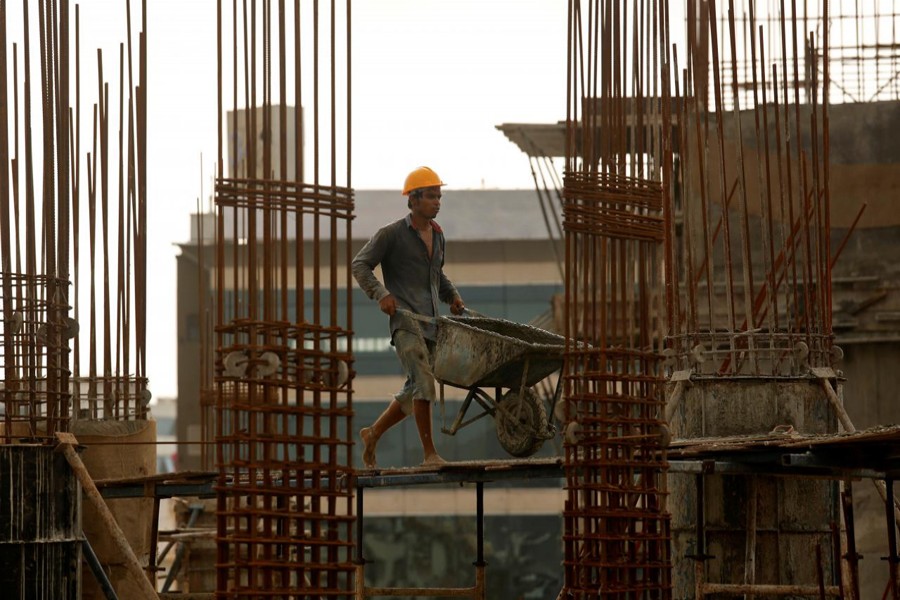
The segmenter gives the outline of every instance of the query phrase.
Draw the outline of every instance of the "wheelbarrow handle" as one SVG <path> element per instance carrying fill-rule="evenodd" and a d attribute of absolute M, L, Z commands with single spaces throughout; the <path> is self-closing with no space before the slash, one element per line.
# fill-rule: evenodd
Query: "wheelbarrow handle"
<path fill-rule="evenodd" d="M 430 317 L 413 312 L 406 309 L 397 308 L 396 312 L 401 315 L 424 323 L 433 324 L 437 322 L 437 317 Z M 485 317 L 483 314 L 468 308 L 464 308 L 462 316 L 477 317 Z"/>
<path fill-rule="evenodd" d="M 430 324 L 434 324 L 436 322 L 436 318 L 423 315 L 410 311 L 406 309 L 397 308 L 396 313 L 409 318 L 415 320 Z"/>

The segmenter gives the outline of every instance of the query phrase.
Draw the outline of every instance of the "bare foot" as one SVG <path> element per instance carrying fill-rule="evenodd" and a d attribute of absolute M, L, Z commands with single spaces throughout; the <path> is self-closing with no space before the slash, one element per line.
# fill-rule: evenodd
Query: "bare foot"
<path fill-rule="evenodd" d="M 365 466 L 369 468 L 374 468 L 376 465 L 376 460 L 375 451 L 377 440 L 371 427 L 361 428 L 359 434 L 363 444 L 364 448 L 362 456 Z"/>
<path fill-rule="evenodd" d="M 420 466 L 438 466 L 446 464 L 448 462 L 436 453 L 426 456 Z"/>

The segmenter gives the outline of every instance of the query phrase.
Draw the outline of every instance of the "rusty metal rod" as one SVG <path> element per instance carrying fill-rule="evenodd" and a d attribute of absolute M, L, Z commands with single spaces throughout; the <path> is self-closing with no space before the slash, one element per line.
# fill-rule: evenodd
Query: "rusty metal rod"
<path fill-rule="evenodd" d="M 743 282 L 744 308 L 744 317 L 747 322 L 752 322 L 752 303 L 755 287 L 751 250 L 751 237 L 749 227 L 749 212 L 747 204 L 747 194 L 746 175 L 744 165 L 743 143 L 738 143 L 737 148 L 737 167 L 739 186 L 738 198 L 739 202 L 739 217 L 741 228 L 741 253 Z M 737 49 L 736 45 L 734 15 L 734 0 L 729 0 L 728 20 L 733 62 L 732 72 L 733 117 L 739 141 L 743 139 L 740 112 L 740 97 L 738 93 L 738 86 L 736 64 Z M 753 359 L 756 373 L 760 371 L 753 343 L 752 337 L 748 342 L 748 349 Z"/>
<path fill-rule="evenodd" d="M 714 113 L 716 124 L 717 153 L 720 178 L 720 186 L 723 233 L 723 248 L 725 271 L 726 293 L 726 303 L 728 318 L 728 326 L 732 331 L 736 330 L 736 317 L 735 313 L 732 248 L 730 229 L 730 219 L 727 205 L 725 200 L 726 162 L 724 140 L 725 140 L 722 104 L 722 88 L 719 63 L 718 44 L 718 35 L 715 16 L 716 12 L 715 0 L 710 0 L 710 30 L 712 49 L 714 83 L 715 105 Z M 732 342 L 732 353 L 736 349 Z"/>
<path fill-rule="evenodd" d="M 8 121 L 6 91 L 7 72 L 6 67 L 6 48 L 7 44 L 5 10 L 0 13 L 0 79 L 3 83 L 0 87 L 0 141 L 0 168 L 4 169 L 4 173 L 8 173 Z M 5 274 L 12 272 L 12 266 L 11 253 L 13 246 L 11 238 L 10 207 L 9 191 L 7 185 L 0 185 L 0 273 Z M 12 299 L 12 281 L 10 277 L 2 277 L 3 320 L 4 325 L 13 321 Z M 4 335 L 4 356 L 11 357 L 15 355 L 13 335 Z M 5 422 L 9 423 L 8 417 L 4 417 Z M 15 379 L 7 374 L 8 379 Z"/>
<path fill-rule="evenodd" d="M 787 208 L 787 212 L 782 214 L 782 229 L 787 222 L 791 227 L 795 221 L 794 214 L 794 194 L 791 140 L 793 136 L 790 130 L 790 111 L 788 65 L 789 61 L 787 49 L 787 40 L 785 15 L 786 11 L 782 9 L 779 13 L 782 53 L 783 108 L 784 112 L 782 138 L 784 142 L 784 152 L 783 156 L 785 167 L 784 171 L 786 184 L 781 186 L 784 193 L 783 207 Z M 793 251 L 790 258 L 791 285 L 789 289 L 792 294 L 792 302 L 787 305 L 795 307 L 800 305 L 796 263 L 793 259 Z M 778 144 L 779 164 L 781 164 L 781 143 Z M 773 64 L 773 73 L 777 72 Z M 787 213 L 787 221 L 783 220 Z M 783 235 L 783 239 L 787 239 L 787 235 Z M 793 322 L 790 329 L 794 329 Z M 776 103 L 776 112 L 778 108 Z"/>

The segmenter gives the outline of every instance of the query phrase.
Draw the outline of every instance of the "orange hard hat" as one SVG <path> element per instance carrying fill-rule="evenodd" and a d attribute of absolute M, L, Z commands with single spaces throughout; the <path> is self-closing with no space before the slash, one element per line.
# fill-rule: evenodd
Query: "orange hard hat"
<path fill-rule="evenodd" d="M 446 185 L 432 169 L 423 165 L 409 173 L 405 180 L 402 193 L 404 195 L 408 195 L 411 191 L 422 188 Z"/>

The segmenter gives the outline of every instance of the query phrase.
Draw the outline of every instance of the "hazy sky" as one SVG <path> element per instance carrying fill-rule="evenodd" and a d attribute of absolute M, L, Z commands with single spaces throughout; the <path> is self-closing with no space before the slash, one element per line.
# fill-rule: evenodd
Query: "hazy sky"
<path fill-rule="evenodd" d="M 492 187 L 532 188 L 533 184 L 527 158 L 494 127 L 503 122 L 556 122 L 565 116 L 566 0 L 355 0 L 352 5 L 352 183 L 355 189 L 400 187 L 407 172 L 423 163 L 434 167 L 451 188 Z M 209 0 L 149 2 L 150 68 L 150 234 L 152 241 L 150 275 L 168 309 L 149 316 L 159 334 L 148 341 L 148 369 L 155 396 L 176 395 L 174 299 L 176 242 L 189 239 L 189 215 L 200 192 L 200 153 L 204 155 L 204 195 L 211 193 L 211 172 L 216 150 L 215 3 Z M 398 201 L 398 217 L 406 208 Z"/>
<path fill-rule="evenodd" d="M 408 170 L 425 163 L 437 170 L 451 191 L 455 188 L 532 188 L 528 159 L 494 127 L 503 122 L 553 123 L 566 118 L 566 34 L 567 0 L 353 0 L 352 47 L 352 184 L 355 189 L 399 188 Z M 149 337 L 147 366 L 152 390 L 155 396 L 176 396 L 176 376 L 175 245 L 190 239 L 190 216 L 199 200 L 210 206 L 217 141 L 216 0 L 148 0 L 149 77 L 148 124 Z M 117 111 L 119 43 L 125 41 L 125 0 L 82 0 L 81 5 L 82 123 L 82 155 L 90 146 L 90 106 L 97 100 L 96 47 L 103 47 L 105 72 Z M 22 63 L 21 15 L 23 0 L 7 1 L 9 41 L 18 43 Z M 32 65 L 37 66 L 36 15 L 32 11 Z M 141 2 L 131 0 L 136 33 Z M 684 22 L 674 5 L 671 23 Z M 33 121 L 40 123 L 38 95 Z M 86 162 L 82 156 L 81 176 L 86 179 Z M 118 182 L 112 173 L 109 182 L 114 190 Z M 405 209 L 398 199 L 398 216 Z"/>
<path fill-rule="evenodd" d="M 354 0 L 353 9 L 352 184 L 354 188 L 399 188 L 407 172 L 423 163 L 432 166 L 452 188 L 532 188 L 528 159 L 494 127 L 502 122 L 555 122 L 565 117 L 566 0 Z M 148 5 L 148 216 L 149 254 L 148 375 L 153 396 L 176 396 L 176 245 L 190 238 L 189 216 L 201 195 L 208 206 L 217 147 L 216 124 L 216 0 L 149 0 Z M 81 1 L 82 102 L 82 140 L 90 133 L 90 106 L 97 100 L 96 47 L 103 47 L 105 72 L 116 112 L 118 103 L 118 44 L 125 41 L 124 0 L 85 0 Z M 21 43 L 21 1 L 8 2 L 10 41 Z M 136 33 L 140 2 L 131 1 Z M 37 64 L 37 42 L 33 36 L 32 63 Z M 118 179 L 111 173 L 110 184 L 114 191 Z M 406 209 L 398 200 L 398 216 Z M 83 140 L 82 154 L 91 145 Z"/>

